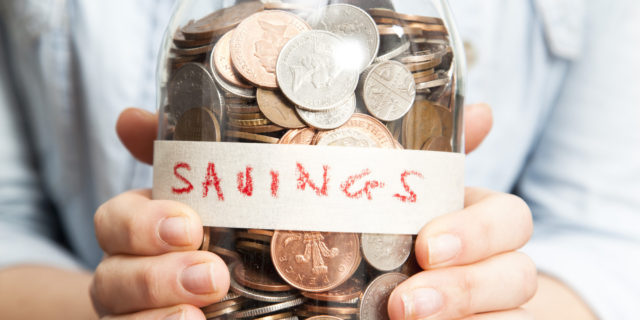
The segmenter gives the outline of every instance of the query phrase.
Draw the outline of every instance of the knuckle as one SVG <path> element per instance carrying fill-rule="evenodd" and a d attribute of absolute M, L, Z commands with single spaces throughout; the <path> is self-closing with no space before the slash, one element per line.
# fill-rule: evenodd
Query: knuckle
<path fill-rule="evenodd" d="M 528 256 L 522 253 L 517 253 L 519 257 L 522 271 L 521 272 L 521 285 L 522 289 L 521 292 L 523 293 L 522 302 L 523 303 L 531 299 L 535 294 L 537 290 L 537 281 L 538 275 L 536 266 L 532 259 Z"/>
<path fill-rule="evenodd" d="M 137 281 L 142 294 L 142 298 L 145 303 L 149 306 L 158 306 L 162 302 L 161 277 L 161 273 L 157 269 L 150 265 L 143 268 L 140 272 Z"/>
<path fill-rule="evenodd" d="M 462 317 L 474 313 L 472 312 L 473 304 L 473 293 L 475 286 L 475 282 L 471 273 L 460 270 L 458 276 L 456 277 L 457 281 L 458 293 L 456 294 L 459 298 L 454 305 L 454 309 L 453 312 L 456 318 Z"/>

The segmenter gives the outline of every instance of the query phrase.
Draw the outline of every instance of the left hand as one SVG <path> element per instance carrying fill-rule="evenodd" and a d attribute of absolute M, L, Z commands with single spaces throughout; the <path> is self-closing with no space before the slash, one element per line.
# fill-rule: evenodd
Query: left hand
<path fill-rule="evenodd" d="M 416 258 L 424 271 L 413 276 L 398 286 L 390 296 L 388 309 L 391 319 L 531 319 L 530 315 L 520 307 L 535 294 L 537 286 L 537 270 L 531 259 L 523 254 L 515 251 L 524 245 L 531 237 L 533 226 L 531 213 L 525 202 L 516 196 L 468 187 L 465 193 L 465 204 L 463 210 L 445 215 L 433 220 L 422 229 L 416 241 Z M 467 107 L 465 117 L 466 143 L 469 151 L 475 149 L 491 128 L 491 115 L 489 107 L 476 105 Z"/>

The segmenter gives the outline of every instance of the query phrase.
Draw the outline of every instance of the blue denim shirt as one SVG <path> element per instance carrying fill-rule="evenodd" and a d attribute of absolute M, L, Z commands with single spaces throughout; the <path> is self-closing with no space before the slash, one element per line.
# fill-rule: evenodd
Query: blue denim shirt
<path fill-rule="evenodd" d="M 640 111 L 640 4 L 637 0 L 450 0 L 469 58 L 467 103 L 488 102 L 494 107 L 495 127 L 483 146 L 467 160 L 467 184 L 518 194 L 532 207 L 536 229 L 532 241 L 524 248 L 542 271 L 560 279 L 575 290 L 604 319 L 631 319 L 640 314 Z M 127 106 L 154 107 L 156 90 L 155 71 L 157 53 L 173 0 L 5 0 L 0 3 L 0 221 L 0 268 L 18 264 L 43 264 L 69 268 L 94 268 L 103 254 L 95 239 L 92 216 L 99 205 L 122 191 L 151 186 L 151 167 L 137 163 L 120 144 L 114 129 L 118 113 Z M 412 1 L 399 1 L 400 10 L 411 12 Z"/>

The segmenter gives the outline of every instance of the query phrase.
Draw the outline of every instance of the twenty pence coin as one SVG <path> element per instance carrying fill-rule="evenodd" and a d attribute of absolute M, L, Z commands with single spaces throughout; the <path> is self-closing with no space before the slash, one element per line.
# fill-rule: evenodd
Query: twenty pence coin
<path fill-rule="evenodd" d="M 376 320 L 389 320 L 387 310 L 388 299 L 391 293 L 400 283 L 409 277 L 400 273 L 387 273 L 378 277 L 371 282 L 365 291 L 361 299 L 359 307 L 359 319 Z"/>
<path fill-rule="evenodd" d="M 236 28 L 231 39 L 230 50 L 233 64 L 237 71 L 246 79 L 257 86 L 268 88 L 277 88 L 276 75 L 276 62 L 283 46 L 291 39 L 302 32 L 310 30 L 309 26 L 305 21 L 293 14 L 278 10 L 258 12 L 246 19 Z"/>
<path fill-rule="evenodd" d="M 356 108 L 356 96 L 354 94 L 344 102 L 338 105 L 336 108 L 324 111 L 316 111 L 318 112 L 304 110 L 300 108 L 296 108 L 297 113 L 303 121 L 313 128 L 325 130 L 329 130 L 337 128 L 341 126 L 349 120 L 355 112 Z"/>
<path fill-rule="evenodd" d="M 301 34 L 294 38 L 285 45 L 278 59 L 276 70 L 279 85 L 286 97 L 299 107 L 311 111 L 320 111 L 332 109 L 345 100 L 353 93 L 357 85 L 359 72 L 358 68 L 348 64 L 341 56 L 348 53 L 343 40 L 338 36 L 327 31 L 313 30 Z"/>
<path fill-rule="evenodd" d="M 271 242 L 271 254 L 274 266 L 281 277 L 291 285 L 303 291 L 314 292 L 328 291 L 339 286 L 347 281 L 355 271 L 361 260 L 359 237 L 354 233 L 301 232 L 295 231 L 276 231 Z"/>
<path fill-rule="evenodd" d="M 395 140 L 386 126 L 374 118 L 370 116 L 362 114 L 354 114 L 349 121 L 339 128 L 329 131 L 320 132 L 316 136 L 313 143 L 317 145 L 332 146 L 341 146 L 362 147 L 394 149 L 396 147 Z"/>
<path fill-rule="evenodd" d="M 279 90 L 274 90 L 258 89 L 257 94 L 257 99 L 258 105 L 262 113 L 270 120 L 274 123 L 285 128 L 293 129 L 306 127 L 305 125 L 299 117 L 291 103 L 288 100 Z"/>
<path fill-rule="evenodd" d="M 396 61 L 385 61 L 375 65 L 366 71 L 362 78 L 362 93 L 363 99 L 368 110 L 373 116 L 383 121 L 394 121 L 403 117 L 411 108 L 414 102 L 416 94 L 416 85 L 412 74 L 403 64 Z"/>
<path fill-rule="evenodd" d="M 412 236 L 410 235 L 371 234 L 362 234 L 361 239 L 363 254 L 364 259 L 373 267 L 379 271 L 388 272 L 400 268 L 410 256 L 413 243 Z"/>

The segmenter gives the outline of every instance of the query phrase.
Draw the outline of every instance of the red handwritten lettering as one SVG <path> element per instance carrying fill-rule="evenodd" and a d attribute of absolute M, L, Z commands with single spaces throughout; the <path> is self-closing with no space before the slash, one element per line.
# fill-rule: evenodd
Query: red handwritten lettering
<path fill-rule="evenodd" d="M 371 190 L 377 188 L 382 188 L 386 185 L 382 182 L 373 180 L 374 181 L 366 181 L 363 188 L 355 192 L 351 192 L 349 189 L 359 180 L 371 174 L 370 169 L 365 169 L 362 173 L 349 177 L 345 182 L 341 184 L 340 188 L 346 196 L 352 199 L 357 199 L 361 198 L 363 194 L 366 194 L 368 200 L 372 200 Z"/>
<path fill-rule="evenodd" d="M 297 188 L 302 191 L 306 190 L 307 185 L 308 186 L 315 191 L 318 196 L 328 196 L 328 188 L 329 178 L 328 173 L 329 167 L 326 165 L 323 166 L 324 173 L 323 174 L 323 184 L 321 188 L 316 185 L 310 178 L 309 174 L 303 166 L 302 164 L 298 163 L 297 164 L 298 177 L 297 182 Z"/>
<path fill-rule="evenodd" d="M 403 202 L 415 203 L 417 200 L 417 196 L 413 190 L 411 188 L 406 181 L 406 178 L 410 176 L 416 176 L 424 180 L 424 176 L 420 173 L 416 171 L 406 171 L 401 174 L 401 181 L 403 185 L 404 189 L 409 195 L 407 196 L 402 195 L 398 194 L 395 194 L 394 197 L 397 198 Z"/>
<path fill-rule="evenodd" d="M 279 182 L 279 172 L 271 170 L 270 172 L 272 180 L 271 185 L 271 194 L 273 198 L 278 198 Z"/>
<path fill-rule="evenodd" d="M 207 173 L 205 179 L 203 183 L 203 198 L 207 198 L 209 191 L 209 187 L 213 186 L 216 190 L 219 201 L 224 201 L 224 195 L 221 189 L 221 181 L 218 177 L 215 167 L 214 163 L 208 163 Z"/>
<path fill-rule="evenodd" d="M 182 163 L 177 163 L 174 167 L 174 175 L 185 184 L 187 185 L 186 187 L 182 188 L 178 188 L 172 187 L 172 192 L 179 195 L 183 194 L 187 194 L 191 192 L 194 188 L 190 181 L 183 176 L 177 171 L 180 169 L 185 169 L 189 171 L 191 170 L 191 168 L 189 164 L 181 162 Z"/>
<path fill-rule="evenodd" d="M 247 196 L 252 196 L 253 192 L 253 182 L 251 174 L 253 168 L 248 166 L 246 168 L 246 177 L 245 179 L 245 174 L 241 172 L 237 174 L 237 187 L 238 191 Z"/>

